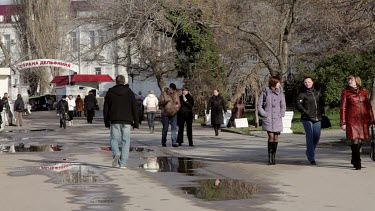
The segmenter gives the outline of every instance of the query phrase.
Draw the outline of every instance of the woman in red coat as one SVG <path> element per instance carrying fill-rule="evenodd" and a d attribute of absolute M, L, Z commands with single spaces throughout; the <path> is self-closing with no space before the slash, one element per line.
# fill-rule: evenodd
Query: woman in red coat
<path fill-rule="evenodd" d="M 361 144 L 361 139 L 369 139 L 369 125 L 374 122 L 374 117 L 372 109 L 369 98 L 369 93 L 362 87 L 360 77 L 352 75 L 348 77 L 348 86 L 342 92 L 341 97 L 340 120 L 340 125 L 343 130 L 346 131 L 346 138 L 352 141 L 351 149 L 352 151 L 352 160 L 351 162 L 356 170 L 360 170 L 361 168 L 360 150 Z"/>

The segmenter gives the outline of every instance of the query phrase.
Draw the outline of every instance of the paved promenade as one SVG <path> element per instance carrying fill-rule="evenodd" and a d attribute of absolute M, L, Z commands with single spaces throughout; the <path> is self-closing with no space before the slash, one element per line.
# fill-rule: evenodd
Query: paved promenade
<path fill-rule="evenodd" d="M 160 146 L 161 125 L 158 121 L 154 135 L 148 132 L 146 122 L 142 123 L 140 130 L 132 131 L 131 153 L 127 170 L 111 167 L 112 158 L 109 148 L 109 130 L 105 129 L 100 115 L 94 119 L 94 124 L 86 124 L 84 117 L 74 121 L 74 126 L 65 130 L 59 128 L 58 118 L 54 112 L 35 112 L 25 118 L 25 123 L 22 128 L 8 127 L 0 135 L 0 202 L 1 210 L 55 210 L 128 210 L 132 211 L 145 210 L 161 211 L 166 210 L 235 210 L 278 210 L 282 211 L 301 210 L 307 211 L 326 210 L 332 211 L 373 210 L 372 203 L 375 197 L 375 162 L 371 161 L 368 155 L 361 155 L 364 168 L 360 171 L 353 170 L 350 163 L 350 148 L 344 143 L 337 143 L 345 137 L 344 132 L 337 130 L 323 130 L 321 143 L 317 150 L 317 166 L 310 166 L 305 157 L 304 135 L 290 134 L 282 134 L 279 139 L 279 145 L 277 153 L 277 166 L 267 166 L 266 133 L 259 132 L 251 136 L 222 132 L 215 138 L 213 128 L 194 125 L 193 133 L 195 147 L 190 147 L 185 143 L 182 147 L 172 148 L 169 135 L 166 149 Z M 219 192 L 220 187 L 227 187 L 226 193 L 245 196 L 250 187 L 254 188 L 254 193 L 245 199 L 235 200 L 207 201 L 208 195 L 215 196 Z M 206 201 L 190 194 L 187 187 L 195 187 L 199 184 L 206 184 Z M 220 186 L 198 181 L 221 181 Z"/>

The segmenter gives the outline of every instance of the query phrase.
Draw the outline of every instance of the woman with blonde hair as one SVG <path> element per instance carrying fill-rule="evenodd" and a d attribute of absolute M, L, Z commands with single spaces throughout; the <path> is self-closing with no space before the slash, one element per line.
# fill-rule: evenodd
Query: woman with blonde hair
<path fill-rule="evenodd" d="M 359 77 L 354 75 L 350 75 L 347 79 L 348 83 L 347 87 L 343 90 L 341 96 L 340 119 L 340 125 L 342 130 L 346 131 L 346 138 L 352 141 L 351 148 L 352 154 L 352 158 L 351 162 L 356 170 L 360 170 L 361 168 L 360 149 L 362 144 L 361 140 L 369 138 L 369 126 L 374 123 L 374 116 L 369 97 L 369 94 L 362 85 Z"/>

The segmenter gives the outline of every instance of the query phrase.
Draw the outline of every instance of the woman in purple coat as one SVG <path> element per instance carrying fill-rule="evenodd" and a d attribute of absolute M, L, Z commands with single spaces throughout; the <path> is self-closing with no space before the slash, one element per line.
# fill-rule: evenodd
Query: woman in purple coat
<path fill-rule="evenodd" d="M 269 86 L 264 88 L 259 97 L 257 108 L 259 113 L 262 117 L 262 126 L 263 130 L 267 131 L 268 137 L 268 165 L 275 164 L 275 158 L 278 142 L 278 136 L 283 128 L 282 117 L 284 117 L 286 109 L 285 97 L 280 87 L 281 85 L 280 78 L 274 76 L 269 79 Z"/>

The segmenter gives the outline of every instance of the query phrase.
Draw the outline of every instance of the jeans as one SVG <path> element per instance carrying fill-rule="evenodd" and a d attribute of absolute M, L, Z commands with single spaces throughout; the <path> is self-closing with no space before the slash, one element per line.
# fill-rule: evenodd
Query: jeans
<path fill-rule="evenodd" d="M 171 116 L 166 116 L 162 115 L 162 122 L 163 126 L 162 133 L 162 145 L 165 145 L 166 143 L 166 139 L 168 131 L 169 126 L 169 122 L 171 125 L 171 132 L 172 144 L 175 145 L 177 144 L 176 139 L 177 141 L 176 131 L 177 133 L 177 115 Z"/>
<path fill-rule="evenodd" d="M 148 125 L 150 129 L 154 128 L 155 113 L 156 112 L 151 112 L 147 113 L 147 115 Z"/>
<path fill-rule="evenodd" d="M 319 121 L 315 122 L 306 120 L 302 120 L 303 125 L 304 127 L 306 139 L 306 148 L 307 146 L 306 154 L 309 161 L 315 161 L 315 150 L 320 139 L 321 129 L 321 122 Z"/>
<path fill-rule="evenodd" d="M 130 128 L 131 126 L 127 124 L 112 124 L 110 128 L 110 132 L 111 138 L 110 142 L 113 156 L 120 155 L 120 157 L 119 161 L 120 167 L 122 167 L 126 166 L 126 163 L 129 156 L 130 140 Z M 121 152 L 120 154 L 119 146 L 120 142 L 122 146 Z"/>
<path fill-rule="evenodd" d="M 11 125 L 13 124 L 13 112 L 12 114 L 11 110 L 6 110 L 5 113 L 6 111 L 8 122 L 8 124 Z"/>

